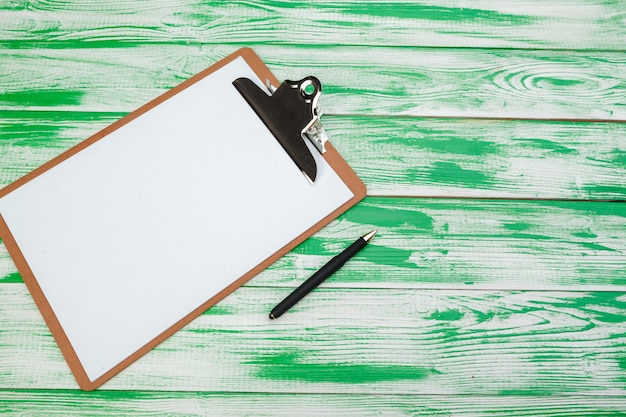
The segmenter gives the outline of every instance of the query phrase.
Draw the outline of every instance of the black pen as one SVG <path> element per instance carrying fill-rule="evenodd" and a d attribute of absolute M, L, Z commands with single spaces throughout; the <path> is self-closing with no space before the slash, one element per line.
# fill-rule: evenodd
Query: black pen
<path fill-rule="evenodd" d="M 269 319 L 276 319 L 292 307 L 305 296 L 340 268 L 352 257 L 362 249 L 375 235 L 377 231 L 374 230 L 359 238 L 341 253 L 333 258 L 290 294 L 273 309 L 269 315 Z"/>

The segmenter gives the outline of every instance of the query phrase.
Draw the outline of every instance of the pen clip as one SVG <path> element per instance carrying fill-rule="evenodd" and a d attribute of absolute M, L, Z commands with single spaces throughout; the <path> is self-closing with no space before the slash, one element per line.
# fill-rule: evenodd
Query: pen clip
<path fill-rule="evenodd" d="M 318 106 L 318 102 L 322 88 L 320 81 L 316 77 L 310 76 L 298 81 L 285 80 L 277 89 L 269 85 L 270 96 L 249 78 L 238 78 L 232 83 L 268 128 L 277 140 L 311 183 L 315 181 L 317 174 L 317 168 L 315 160 L 308 147 L 304 141 L 305 137 L 313 143 L 320 153 L 325 153 L 325 143 L 328 139 L 320 122 L 321 110 Z"/>

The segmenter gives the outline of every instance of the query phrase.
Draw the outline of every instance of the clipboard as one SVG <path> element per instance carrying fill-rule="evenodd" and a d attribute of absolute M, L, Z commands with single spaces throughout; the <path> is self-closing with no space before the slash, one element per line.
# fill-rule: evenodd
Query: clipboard
<path fill-rule="evenodd" d="M 252 50 L 244 48 L 223 59 L 9 185 L 0 191 L 0 236 L 51 331 L 81 390 L 92 390 L 103 384 L 366 196 L 365 186 L 330 143 L 318 143 L 300 138 L 313 157 L 317 168 L 315 183 L 310 182 L 251 101 L 234 82 L 245 78 L 270 97 L 277 91 L 278 81 Z M 317 121 L 308 128 L 315 133 Z M 310 92 L 302 90 L 302 95 L 309 99 Z"/>

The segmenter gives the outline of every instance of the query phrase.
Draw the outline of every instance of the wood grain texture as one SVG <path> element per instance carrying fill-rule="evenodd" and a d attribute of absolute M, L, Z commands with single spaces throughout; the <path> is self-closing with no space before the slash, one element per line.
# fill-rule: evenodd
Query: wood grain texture
<path fill-rule="evenodd" d="M 171 43 L 272 44 L 293 43 L 315 45 L 373 45 L 469 47 L 604 49 L 623 50 L 626 42 L 625 18 L 623 4 L 618 0 L 553 0 L 547 1 L 519 0 L 503 2 L 484 0 L 470 2 L 462 0 L 440 0 L 380 2 L 376 1 L 227 1 L 143 1 L 106 3 L 74 0 L 61 2 L 12 0 L 3 2 L 0 17 L 4 23 L 0 35 L 0 40 L 6 43 L 30 41 L 62 43 L 69 40 L 106 43 L 147 42 Z"/>
<path fill-rule="evenodd" d="M 313 394 L 279 394 L 179 392 L 147 392 L 143 391 L 109 392 L 51 391 L 0 391 L 0 401 L 5 409 L 3 416 L 19 415 L 55 417 L 128 415 L 157 417 L 174 415 L 239 417 L 244 416 L 284 416 L 293 417 L 296 409 L 298 416 L 324 417 L 335 416 L 370 417 L 443 416 L 494 417 L 519 417 L 523 416 L 544 417 L 566 416 L 571 417 L 622 417 L 626 408 L 626 399 L 618 397 L 589 397 L 563 396 L 537 397 L 530 399 L 526 396 L 508 396 L 504 402 L 499 397 L 471 396 L 360 395 L 350 394 L 327 395 Z"/>
<path fill-rule="evenodd" d="M 332 143 L 367 185 L 369 196 L 380 196 L 510 198 L 626 200 L 626 123 L 581 123 L 530 121 L 507 121 L 464 119 L 435 119 L 347 116 L 326 116 L 322 118 Z M 75 144 L 122 117 L 125 113 L 75 112 L 20 112 L 2 111 L 0 117 L 0 186 L 7 185 Z"/>
<path fill-rule="evenodd" d="M 398 199 L 369 197 L 253 279 L 248 285 L 294 287 L 295 282 L 302 281 L 360 235 L 372 229 L 378 229 L 377 238 L 328 281 L 327 285 L 348 288 L 414 288 L 503 289 L 526 290 L 530 289 L 575 290 L 626 290 L 626 203 L 535 201 L 420 199 Z M 0 282 L 22 281 L 3 245 L 0 254 Z"/>
<path fill-rule="evenodd" d="M 251 285 L 293 285 L 293 279 L 304 280 L 362 231 L 378 229 L 377 238 L 325 285 L 358 288 L 395 288 L 522 289 L 625 290 L 626 283 L 626 204 L 606 203 L 539 201 L 512 201 L 367 198 L 326 228 L 251 281 Z"/>
<path fill-rule="evenodd" d="M 279 79 L 296 79 L 315 74 L 323 83 L 322 104 L 326 114 L 379 115 L 433 117 L 457 117 L 553 119 L 626 120 L 626 54 L 614 52 L 589 52 L 517 50 L 400 48 L 386 47 L 339 47 L 317 48 L 286 46 L 259 46 L 255 50 Z M 62 48 L 4 49 L 0 53 L 0 110 L 39 110 L 129 112 L 193 75 L 237 48 L 230 46 L 141 45 L 129 48 L 91 48 L 75 44 Z"/>
<path fill-rule="evenodd" d="M 624 293 L 606 292 L 514 292 L 430 290 L 338 289 L 320 288 L 275 322 L 268 319 L 266 312 L 291 289 L 241 288 L 101 388 L 105 390 L 308 393 L 352 394 L 497 395 L 625 395 L 624 367 L 626 340 L 626 322 L 623 316 L 626 299 Z M 0 285 L 0 370 L 0 388 L 5 389 L 73 389 L 77 386 L 22 283 Z"/>
<path fill-rule="evenodd" d="M 626 200 L 626 123 L 575 123 L 532 121 L 504 121 L 465 119 L 432 119 L 377 117 L 327 117 L 324 122 L 333 143 L 367 185 L 369 195 L 390 196 L 560 199 L 601 200 Z"/>

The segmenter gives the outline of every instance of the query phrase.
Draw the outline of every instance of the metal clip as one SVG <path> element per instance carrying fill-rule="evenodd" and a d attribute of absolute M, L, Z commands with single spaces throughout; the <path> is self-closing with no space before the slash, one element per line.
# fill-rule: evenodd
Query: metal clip
<path fill-rule="evenodd" d="M 311 183 L 315 181 L 317 170 L 315 160 L 304 141 L 305 137 L 313 143 L 320 153 L 325 153 L 325 144 L 328 139 L 320 121 L 321 111 L 317 104 L 322 90 L 320 81 L 316 77 L 310 76 L 298 81 L 285 80 L 278 88 L 273 87 L 268 80 L 268 90 L 273 94 L 269 95 L 248 78 L 238 78 L 232 83 L 242 95 Z"/>
<path fill-rule="evenodd" d="M 314 144 L 320 153 L 324 154 L 326 151 L 325 144 L 328 140 L 328 138 L 321 122 L 321 118 L 322 112 L 318 105 L 314 111 L 316 117 L 313 124 L 304 133 L 309 140 Z"/>

